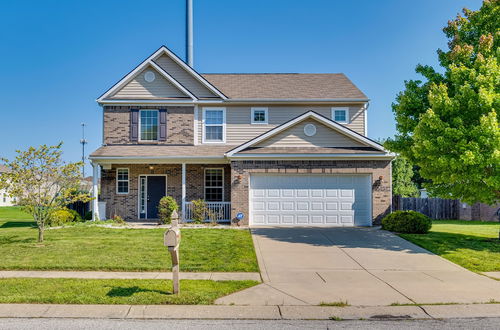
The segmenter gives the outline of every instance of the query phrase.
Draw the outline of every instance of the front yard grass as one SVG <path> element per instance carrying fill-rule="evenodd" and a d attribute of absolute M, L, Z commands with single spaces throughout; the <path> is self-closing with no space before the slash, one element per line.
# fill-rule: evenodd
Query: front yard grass
<path fill-rule="evenodd" d="M 400 236 L 438 255 L 474 272 L 487 272 L 500 271 L 500 243 L 499 236 L 500 224 L 491 222 L 448 220 L 433 221 L 432 230 L 427 234 L 400 234 Z"/>
<path fill-rule="evenodd" d="M 204 305 L 211 304 L 218 298 L 250 287 L 259 283 L 254 281 L 221 281 L 199 280 L 181 280 L 180 286 L 181 292 L 178 296 L 171 293 L 172 284 L 171 280 L 128 280 L 124 279 L 116 280 L 72 279 L 62 278 L 9 278 L 0 280 L 0 303 L 38 303 L 61 304 L 162 304 L 174 304 L 189 305 L 200 304 Z"/>
<path fill-rule="evenodd" d="M 45 231 L 45 241 L 41 244 L 37 244 L 37 230 L 35 224 L 27 215 L 23 215 L 17 207 L 2 207 L 0 211 L 0 270 L 84 270 L 117 271 L 170 271 L 171 264 L 167 248 L 163 246 L 163 234 L 166 229 L 119 229 L 95 227 L 72 227 Z M 189 272 L 259 272 L 250 231 L 244 230 L 202 228 L 204 229 L 183 229 L 180 250 L 180 270 Z"/>

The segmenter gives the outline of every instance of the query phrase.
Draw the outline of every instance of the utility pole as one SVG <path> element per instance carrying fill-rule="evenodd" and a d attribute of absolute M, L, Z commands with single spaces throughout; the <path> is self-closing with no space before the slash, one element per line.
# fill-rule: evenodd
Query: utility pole
<path fill-rule="evenodd" d="M 82 122 L 81 124 L 82 128 L 82 138 L 80 141 L 80 142 L 82 146 L 82 161 L 83 165 L 82 168 L 82 178 L 85 178 L 85 144 L 89 143 L 88 142 L 85 138 L 85 128 L 86 124 Z"/>

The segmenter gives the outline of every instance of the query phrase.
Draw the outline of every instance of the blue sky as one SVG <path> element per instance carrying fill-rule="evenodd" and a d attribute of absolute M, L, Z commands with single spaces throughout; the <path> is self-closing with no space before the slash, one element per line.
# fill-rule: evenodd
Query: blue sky
<path fill-rule="evenodd" d="M 185 24 L 185 0 L 101 1 L 4 1 L 0 2 L 0 90 L 2 102 L 0 108 L 0 157 L 13 158 L 15 149 L 24 149 L 31 145 L 64 143 L 65 159 L 76 162 L 80 157 L 81 122 L 87 123 L 88 150 L 94 150 L 100 146 L 102 139 L 102 112 L 95 100 L 98 96 L 163 44 L 184 58 Z M 390 0 L 368 1 L 314 0 L 194 0 L 195 16 L 195 69 L 200 72 L 344 72 L 371 100 L 369 111 L 369 136 L 376 139 L 394 135 L 395 129 L 391 106 L 396 94 L 402 89 L 404 80 L 415 78 L 414 68 L 417 63 L 436 65 L 436 48 L 446 48 L 446 40 L 441 28 L 464 7 L 479 9 L 481 0 L 426 0 L 412 1 Z"/>

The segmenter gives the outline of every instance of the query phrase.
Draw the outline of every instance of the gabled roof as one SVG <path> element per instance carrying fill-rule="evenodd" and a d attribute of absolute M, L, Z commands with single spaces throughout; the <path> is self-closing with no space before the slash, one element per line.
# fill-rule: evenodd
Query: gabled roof
<path fill-rule="evenodd" d="M 215 74 L 202 74 L 206 79 L 220 90 L 227 96 L 232 99 L 241 99 L 250 100 L 254 99 L 263 100 L 267 99 L 272 100 L 323 100 L 368 101 L 367 96 L 362 92 L 342 73 L 324 73 L 320 74 L 298 73 L 288 73 L 228 74 L 219 73 Z"/>
<path fill-rule="evenodd" d="M 314 119 L 338 132 L 347 136 L 367 146 L 384 153 L 390 153 L 382 145 L 348 128 L 313 111 L 309 111 L 257 137 L 248 141 L 245 143 L 227 152 L 226 156 L 230 157 L 248 148 L 252 147 L 265 140 L 309 118 Z"/>
<path fill-rule="evenodd" d="M 96 100 L 100 102 L 112 95 L 118 90 L 130 81 L 144 68 L 149 65 L 153 66 L 157 71 L 161 72 L 163 76 L 174 80 L 176 86 L 195 100 L 198 100 L 192 93 L 158 65 L 153 61 L 160 56 L 165 55 L 169 57 L 183 69 L 185 70 L 203 85 L 215 94 L 223 99 L 227 99 L 228 98 L 202 76 L 189 66 L 165 46 L 163 45 L 156 51 L 109 89 Z"/>

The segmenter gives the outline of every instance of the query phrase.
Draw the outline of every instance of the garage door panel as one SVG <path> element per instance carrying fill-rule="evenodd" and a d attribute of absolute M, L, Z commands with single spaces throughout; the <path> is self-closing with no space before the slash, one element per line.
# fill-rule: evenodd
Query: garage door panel
<path fill-rule="evenodd" d="M 285 201 L 281 203 L 283 212 L 284 211 L 294 211 L 295 209 L 295 203 L 291 201 Z"/>
<path fill-rule="evenodd" d="M 308 224 L 309 222 L 309 216 L 307 215 L 297 215 L 296 220 L 297 218 L 297 224 Z"/>
<path fill-rule="evenodd" d="M 251 224 L 260 225 L 281 225 L 338 226 L 371 225 L 371 192 L 370 177 L 366 175 L 252 175 L 250 184 L 251 194 Z"/>

